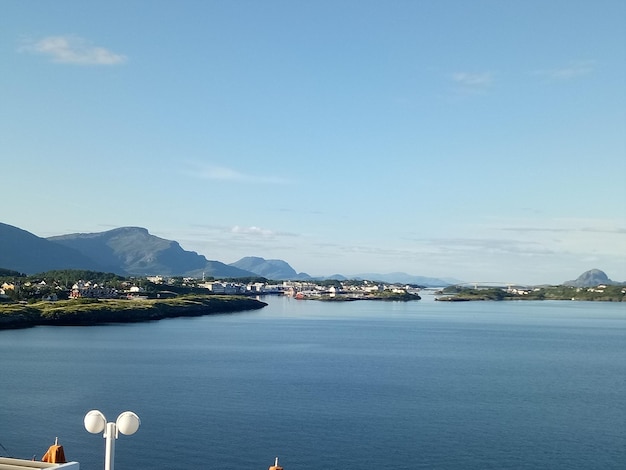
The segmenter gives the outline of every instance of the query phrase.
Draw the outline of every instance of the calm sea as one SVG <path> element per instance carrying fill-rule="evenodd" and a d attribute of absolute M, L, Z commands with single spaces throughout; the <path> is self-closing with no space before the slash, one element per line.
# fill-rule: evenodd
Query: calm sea
<path fill-rule="evenodd" d="M 111 422 L 126 409 L 136 412 L 143 421 L 138 433 L 116 440 L 115 470 L 231 469 L 238 470 L 267 469 L 277 455 L 284 470 L 359 469 L 626 469 L 626 304 L 567 302 L 506 302 L 436 303 L 426 295 L 423 301 L 404 303 L 367 302 L 327 303 L 275 297 L 265 298 L 269 306 L 260 311 L 138 324 L 85 327 L 41 327 L 0 333 L 0 455 L 39 459 L 57 435 L 69 459 L 79 461 L 83 470 L 103 469 L 105 439 L 83 430 L 83 416 L 91 409 L 100 409 Z"/>

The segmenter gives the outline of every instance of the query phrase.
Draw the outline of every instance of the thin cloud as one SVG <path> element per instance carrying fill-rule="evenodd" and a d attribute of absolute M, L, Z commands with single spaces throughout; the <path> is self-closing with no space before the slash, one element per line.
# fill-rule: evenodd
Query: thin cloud
<path fill-rule="evenodd" d="M 594 61 L 580 61 L 578 62 L 572 62 L 566 66 L 550 69 L 537 70 L 533 72 L 533 74 L 545 77 L 551 80 L 558 81 L 569 80 L 592 73 L 594 69 Z"/>
<path fill-rule="evenodd" d="M 252 173 L 246 173 L 227 167 L 215 165 L 202 165 L 193 163 L 190 165 L 194 168 L 184 172 L 185 174 L 203 179 L 228 182 L 254 183 L 271 184 L 287 184 L 290 182 L 280 177 L 263 175 Z"/>
<path fill-rule="evenodd" d="M 126 56 L 115 53 L 103 47 L 95 46 L 88 41 L 77 36 L 49 36 L 36 41 L 29 41 L 19 48 L 20 51 L 30 53 L 43 55 L 49 57 L 52 62 L 65 64 L 84 65 L 118 65 L 124 63 L 128 60 Z"/>
<path fill-rule="evenodd" d="M 441 253 L 475 253 L 477 252 L 485 254 L 510 254 L 527 256 L 546 255 L 555 254 L 554 250 L 548 248 L 537 242 L 504 239 L 486 238 L 435 238 L 433 239 L 421 239 L 420 242 L 430 246 Z"/>
<path fill-rule="evenodd" d="M 555 228 L 547 227 L 549 228 L 529 227 L 508 227 L 500 229 L 504 231 L 523 232 L 534 232 L 573 233 L 580 232 L 597 233 L 620 234 L 626 234 L 626 229 L 622 228 L 595 228 L 591 227 L 575 228 Z"/>
<path fill-rule="evenodd" d="M 294 233 L 288 232 L 275 231 L 254 226 L 246 227 L 242 227 L 237 225 L 230 228 L 230 233 L 234 234 L 241 235 L 260 237 L 298 237 L 299 235 Z"/>
<path fill-rule="evenodd" d="M 477 73 L 461 72 L 457 72 L 450 75 L 451 80 L 458 86 L 461 91 L 470 92 L 481 92 L 490 88 L 494 81 L 492 73 L 488 72 Z"/>
<path fill-rule="evenodd" d="M 251 178 L 251 176 L 237 171 L 230 168 L 215 166 L 205 166 L 202 170 L 198 175 L 199 176 L 206 179 L 228 181 L 249 181 Z"/>
<path fill-rule="evenodd" d="M 475 87 L 478 86 L 482 87 L 491 85 L 493 81 L 492 75 L 489 73 L 475 73 L 457 72 L 452 75 L 452 79 L 456 82 L 463 85 L 467 86 L 471 86 Z"/>
<path fill-rule="evenodd" d="M 226 236 L 229 240 L 231 234 L 250 235 L 267 235 L 287 237 L 298 237 L 302 235 L 296 233 L 272 230 L 254 226 L 247 227 L 238 225 L 231 226 L 212 224 L 191 224 L 190 226 L 195 230 L 185 232 L 185 236 L 190 237 L 188 236 L 204 237 L 208 233 L 209 233 L 219 236 Z"/>
<path fill-rule="evenodd" d="M 237 234 L 251 235 L 258 236 L 273 236 L 274 233 L 270 230 L 261 228 L 256 226 L 246 227 L 235 226 L 231 228 L 231 232 Z"/>
<path fill-rule="evenodd" d="M 588 227 L 584 227 L 579 231 L 583 232 L 600 233 L 607 233 L 622 234 L 626 235 L 626 228 L 619 228 L 603 229 L 599 229 Z"/>
<path fill-rule="evenodd" d="M 278 211 L 281 212 L 297 214 L 320 215 L 324 214 L 325 212 L 321 210 L 312 209 L 298 208 L 286 207 L 282 207 L 284 208 L 279 208 Z"/>

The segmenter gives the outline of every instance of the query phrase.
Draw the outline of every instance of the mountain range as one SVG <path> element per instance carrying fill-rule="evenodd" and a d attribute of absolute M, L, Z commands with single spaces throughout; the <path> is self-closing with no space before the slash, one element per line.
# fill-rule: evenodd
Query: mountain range
<path fill-rule="evenodd" d="M 305 280 L 314 278 L 306 273 L 295 271 L 286 261 L 250 256 L 230 264 L 208 259 L 196 252 L 184 250 L 177 241 L 167 240 L 150 234 L 147 229 L 139 227 L 123 227 L 96 233 L 76 233 L 45 238 L 39 237 L 27 231 L 4 223 L 0 223 L 0 267 L 28 274 L 34 274 L 52 270 L 67 269 L 78 269 L 116 273 L 125 276 L 144 276 L 149 275 L 227 278 L 260 277 L 275 280 Z M 398 273 L 384 274 L 367 273 L 348 276 L 339 274 L 323 277 L 327 279 L 365 279 L 392 283 L 396 282 L 438 287 L 455 283 L 448 280 Z"/>
<path fill-rule="evenodd" d="M 27 274 L 36 274 L 51 270 L 78 269 L 113 273 L 125 276 L 140 276 L 155 275 L 168 276 L 228 278 L 263 277 L 270 280 L 359 279 L 392 283 L 413 284 L 428 287 L 441 287 L 461 282 L 448 277 L 444 279 L 412 275 L 401 272 L 383 274 L 379 273 L 363 273 L 346 276 L 341 274 L 314 278 L 308 274 L 294 270 L 286 261 L 250 256 L 230 264 L 210 259 L 193 251 L 184 250 L 177 241 L 167 240 L 150 234 L 147 229 L 139 227 L 123 227 L 96 233 L 76 233 L 45 238 L 39 237 L 27 231 L 4 223 L 0 223 L 0 268 L 16 271 Z M 578 287 L 590 287 L 600 285 L 618 285 L 625 284 L 610 280 L 602 270 L 592 269 L 584 273 L 575 280 L 567 281 L 563 284 Z"/>
<path fill-rule="evenodd" d="M 229 277 L 233 278 L 255 276 L 253 272 L 245 270 L 216 261 L 209 260 L 195 252 L 184 250 L 177 242 L 160 238 L 150 234 L 147 229 L 138 227 L 123 227 L 103 232 L 95 233 L 77 233 L 46 238 L 49 242 L 74 250 L 91 259 L 106 272 L 112 272 L 124 275 L 152 275 L 198 277 L 206 276 L 213 277 Z"/>

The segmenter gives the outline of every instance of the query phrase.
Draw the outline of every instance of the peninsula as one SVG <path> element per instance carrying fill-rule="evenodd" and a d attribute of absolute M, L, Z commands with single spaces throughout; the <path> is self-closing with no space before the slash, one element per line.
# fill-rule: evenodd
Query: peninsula
<path fill-rule="evenodd" d="M 16 303 L 0 304 L 0 330 L 7 329 L 24 328 L 41 325 L 66 326 L 85 326 L 112 323 L 128 323 L 150 321 L 179 317 L 190 317 L 237 312 L 260 309 L 268 304 L 250 297 L 239 296 L 199 295 L 183 295 L 174 298 L 133 300 L 84 298 L 52 302 L 44 301 L 33 303 Z"/>
<path fill-rule="evenodd" d="M 557 286 L 538 287 L 529 289 L 507 288 L 492 287 L 488 288 L 474 288 L 455 286 L 450 286 L 439 291 L 436 300 L 441 301 L 459 302 L 468 301 L 483 301 L 490 300 L 494 301 L 513 300 L 557 300 L 626 302 L 626 286 L 620 285 L 601 285 L 593 287 L 581 287 L 561 285 Z"/>

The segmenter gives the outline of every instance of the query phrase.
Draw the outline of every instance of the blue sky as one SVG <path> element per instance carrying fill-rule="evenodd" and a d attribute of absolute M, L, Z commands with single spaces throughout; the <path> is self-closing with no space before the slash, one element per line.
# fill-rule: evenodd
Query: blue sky
<path fill-rule="evenodd" d="M 109 0 L 105 2 L 4 0 L 0 16 L 0 137 L 3 208 L 1 221 L 43 237 L 76 232 L 98 232 L 122 226 L 139 226 L 214 260 L 231 263 L 247 255 L 286 260 L 298 271 L 315 275 L 397 272 L 474 281 L 560 283 L 593 268 L 603 269 L 613 280 L 626 280 L 626 5 L 624 1 L 477 1 L 453 0 L 377 1 Z"/>

